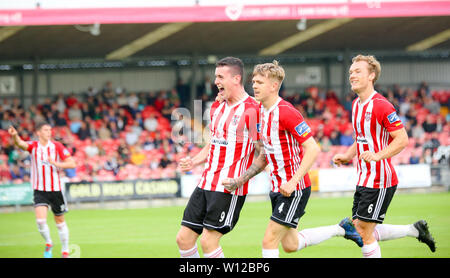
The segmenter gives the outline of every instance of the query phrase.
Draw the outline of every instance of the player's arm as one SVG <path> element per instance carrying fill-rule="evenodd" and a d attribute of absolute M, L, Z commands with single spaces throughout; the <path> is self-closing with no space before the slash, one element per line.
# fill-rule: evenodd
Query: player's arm
<path fill-rule="evenodd" d="M 302 145 L 305 149 L 305 153 L 302 159 L 299 167 L 291 179 L 280 187 L 280 193 L 286 197 L 290 196 L 292 192 L 296 189 L 296 187 L 299 182 L 308 172 L 314 163 L 317 157 L 320 152 L 320 148 L 312 136 L 302 143 Z"/>
<path fill-rule="evenodd" d="M 255 148 L 257 153 L 257 157 L 249 168 L 240 176 L 236 178 L 227 178 L 222 181 L 222 185 L 229 191 L 231 192 L 235 190 L 247 182 L 252 178 L 264 170 L 267 165 L 267 162 L 265 156 L 264 148 L 262 143 L 258 141 L 255 144 Z"/>
<path fill-rule="evenodd" d="M 347 150 L 344 154 L 336 154 L 333 158 L 333 163 L 334 163 L 339 166 L 343 164 L 349 163 L 356 155 L 357 151 L 357 145 L 356 140 Z"/>
<path fill-rule="evenodd" d="M 76 168 L 76 163 L 73 157 L 67 157 L 67 158 L 60 162 L 56 162 L 53 158 L 48 158 L 48 162 L 58 168 L 66 169 L 71 168 Z"/>
<path fill-rule="evenodd" d="M 196 156 L 192 157 L 194 158 L 187 157 L 180 159 L 179 165 L 182 172 L 188 172 L 191 170 L 195 167 L 205 162 L 206 162 L 209 153 L 210 147 L 210 143 L 207 143 Z"/>
<path fill-rule="evenodd" d="M 375 161 L 376 162 L 381 160 L 390 158 L 399 153 L 408 145 L 408 136 L 405 127 L 397 130 L 390 132 L 390 134 L 393 139 L 389 145 L 384 149 L 376 153 L 370 152 L 371 151 L 366 151 L 360 154 L 359 158 L 367 162 Z"/>
<path fill-rule="evenodd" d="M 28 143 L 21 139 L 19 135 L 18 134 L 17 130 L 12 126 L 10 126 L 8 130 L 9 133 L 12 137 L 14 141 L 14 144 L 21 149 L 25 151 L 27 151 L 29 145 L 28 144 Z"/>

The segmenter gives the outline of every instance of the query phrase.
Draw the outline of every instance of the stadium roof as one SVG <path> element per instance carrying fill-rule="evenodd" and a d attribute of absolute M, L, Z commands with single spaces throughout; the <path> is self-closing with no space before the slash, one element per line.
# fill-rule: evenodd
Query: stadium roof
<path fill-rule="evenodd" d="M 335 24 L 327 29 L 325 24 L 334 19 L 314 19 L 306 21 L 306 29 L 302 31 L 297 30 L 298 20 L 241 22 L 205 22 L 186 24 L 167 36 L 162 36 L 159 40 L 152 42 L 144 42 L 145 45 L 126 57 L 148 57 L 187 56 L 196 55 L 200 56 L 215 55 L 253 55 L 264 54 L 260 52 L 288 38 L 295 41 L 268 55 L 287 54 L 302 54 L 318 52 L 337 52 L 345 50 L 384 51 L 402 51 L 415 44 L 441 34 L 444 38 L 428 46 L 427 50 L 450 50 L 450 36 L 444 32 L 450 29 L 450 17 L 435 17 L 370 18 L 361 18 Z M 88 32 L 79 31 L 72 25 L 50 26 L 28 26 L 14 30 L 18 27 L 0 27 L 0 61 L 5 62 L 42 60 L 105 59 L 110 54 L 150 33 L 154 34 L 167 25 L 162 23 L 151 24 L 109 24 L 100 26 L 100 33 L 97 37 Z M 318 29 L 305 39 L 295 40 L 295 36 L 307 33 L 314 28 Z"/>
<path fill-rule="evenodd" d="M 136 59 L 164 59 L 176 57 L 200 57 L 233 55 L 238 56 L 290 56 L 313 55 L 318 53 L 371 52 L 398 53 L 424 56 L 428 53 L 438 53 L 446 55 L 450 52 L 450 2 L 437 0 L 378 0 L 374 1 L 352 0 L 322 0 L 318 2 L 307 0 L 296 1 L 286 0 L 275 1 L 269 0 L 241 0 L 249 5 L 235 5 L 213 6 L 223 1 L 213 1 L 210 7 L 202 0 L 184 0 L 181 7 L 172 3 L 170 7 L 153 6 L 159 1 L 146 2 L 142 0 L 118 1 L 124 7 L 96 7 L 95 5 L 109 5 L 110 1 L 85 0 L 83 6 L 78 7 L 60 8 L 73 1 L 27 0 L 0 5 L 0 37 L 0 64 L 40 63 L 82 60 L 111 61 L 124 61 Z M 258 6 L 253 3 L 265 3 Z"/>

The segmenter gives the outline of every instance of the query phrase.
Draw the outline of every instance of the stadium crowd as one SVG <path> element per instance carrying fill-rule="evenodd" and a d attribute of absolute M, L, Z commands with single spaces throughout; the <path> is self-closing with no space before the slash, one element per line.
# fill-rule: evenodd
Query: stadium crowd
<path fill-rule="evenodd" d="M 119 87 L 114 89 L 111 82 L 106 82 L 103 88 L 97 90 L 91 87 L 82 93 L 59 94 L 53 98 L 48 98 L 42 103 L 24 108 L 19 99 L 4 99 L 0 104 L 0 184 L 29 182 L 30 160 L 29 155 L 15 147 L 7 131 L 10 124 L 14 125 L 24 140 L 34 139 L 34 126 L 41 121 L 49 122 L 53 127 L 53 138 L 63 143 L 76 159 L 77 168 L 62 172 L 69 181 L 106 181 L 130 179 L 150 179 L 176 177 L 178 159 L 188 154 L 193 156 L 202 146 L 189 141 L 174 142 L 172 136 L 172 111 L 187 101 L 183 98 L 189 91 L 189 86 L 179 81 L 173 89 L 156 92 L 127 92 Z M 393 159 L 394 164 L 408 164 L 427 163 L 432 165 L 449 163 L 450 149 L 450 118 L 449 111 L 450 91 L 431 91 L 424 81 L 418 88 L 402 88 L 396 85 L 386 88 L 376 88 L 394 104 L 410 138 L 410 143 L 407 149 Z M 304 92 L 285 95 L 286 90 L 282 90 L 281 95 L 295 106 L 305 117 L 322 149 L 320 156 L 317 160 L 315 168 L 328 168 L 333 166 L 331 160 L 332 156 L 353 143 L 351 119 L 351 105 L 355 95 L 348 94 L 342 102 L 332 90 L 327 91 L 314 87 L 309 87 Z M 197 86 L 197 98 L 202 99 L 204 104 L 215 99 L 217 89 L 207 77 L 204 83 Z"/>

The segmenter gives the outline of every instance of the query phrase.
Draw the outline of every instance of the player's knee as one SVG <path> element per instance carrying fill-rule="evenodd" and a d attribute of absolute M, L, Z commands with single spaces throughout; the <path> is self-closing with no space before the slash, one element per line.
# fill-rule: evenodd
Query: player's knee
<path fill-rule="evenodd" d="M 297 246 L 293 246 L 295 245 L 291 243 L 287 244 L 282 244 L 283 249 L 286 253 L 290 253 L 298 251 L 297 250 Z"/>
<path fill-rule="evenodd" d="M 262 244 L 262 245 L 264 249 L 273 249 L 275 245 L 276 247 L 278 244 L 278 243 L 275 236 L 271 234 L 266 233 L 263 239 Z"/>
<path fill-rule="evenodd" d="M 180 249 L 184 250 L 189 249 L 190 246 L 191 248 L 191 245 L 195 244 L 195 240 L 193 241 L 186 235 L 181 231 L 179 231 L 176 237 L 176 242 Z"/>

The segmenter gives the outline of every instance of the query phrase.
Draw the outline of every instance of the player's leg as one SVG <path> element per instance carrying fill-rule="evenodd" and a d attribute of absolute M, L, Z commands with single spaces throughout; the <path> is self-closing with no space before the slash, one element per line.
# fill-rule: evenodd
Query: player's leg
<path fill-rule="evenodd" d="M 354 224 L 363 241 L 362 253 L 364 257 L 371 258 L 381 258 L 381 251 L 377 240 L 374 235 L 375 228 L 377 224 L 381 224 L 384 220 L 387 210 L 396 190 L 396 186 L 388 188 L 369 188 L 358 186 L 357 187 L 354 197 L 353 210 L 352 208 Z"/>
<path fill-rule="evenodd" d="M 281 196 L 273 192 L 271 196 L 276 196 L 275 199 L 277 204 L 273 207 L 275 208 L 271 219 L 289 228 L 288 230 L 284 232 L 281 241 L 283 248 L 285 252 L 294 252 L 302 249 L 308 246 L 316 245 L 335 236 L 344 236 L 346 232 L 343 227 L 337 224 L 336 225 L 324 226 L 315 228 L 305 229 L 298 232 L 296 228 L 300 218 L 304 215 L 307 202 L 308 202 L 311 190 L 310 187 L 302 190 L 294 193 L 291 197 L 287 197 Z"/>
<path fill-rule="evenodd" d="M 220 240 L 223 235 L 223 234 L 215 230 L 211 230 L 204 228 L 203 231 L 202 235 L 201 240 L 200 240 L 203 252 L 205 258 L 224 258 L 224 254 L 222 249 L 220 245 Z"/>
<path fill-rule="evenodd" d="M 200 257 L 198 251 L 197 245 L 196 243 L 198 238 L 200 234 L 196 232 L 190 228 L 183 225 L 182 225 L 176 236 L 176 241 L 179 249 L 180 255 L 183 258 L 198 258 Z"/>
<path fill-rule="evenodd" d="M 191 195 L 188 203 L 184 211 L 180 229 L 177 234 L 176 238 L 176 242 L 178 246 L 181 258 L 199 258 L 198 248 L 196 243 L 198 238 L 202 232 L 203 228 L 203 220 L 206 213 L 206 201 L 205 194 L 204 190 L 196 187 Z"/>
<path fill-rule="evenodd" d="M 50 197 L 50 203 L 54 217 L 59 236 L 61 243 L 61 253 L 63 258 L 69 258 L 69 230 L 65 220 L 64 214 L 68 212 L 68 209 L 63 193 L 59 191 L 57 192 L 48 192 Z"/>
<path fill-rule="evenodd" d="M 52 258 L 52 240 L 50 235 L 50 231 L 47 222 L 47 216 L 49 203 L 50 203 L 47 197 L 47 192 L 39 191 L 35 190 L 33 199 L 35 211 L 37 227 L 39 232 L 45 241 L 45 245 L 44 256 L 46 258 Z"/>
<path fill-rule="evenodd" d="M 417 238 L 421 242 L 427 244 L 431 251 L 434 252 L 436 248 L 434 239 L 429 231 L 427 222 L 424 220 L 420 220 L 412 224 L 406 225 L 402 225 L 380 224 L 376 225 L 374 232 L 374 236 L 378 242 L 379 241 L 392 240 L 405 237 L 413 237 Z"/>
<path fill-rule="evenodd" d="M 373 222 L 369 222 L 363 221 L 359 219 L 356 219 L 354 223 L 356 228 L 358 232 L 361 236 L 363 241 L 362 253 L 365 258 L 381 258 L 381 251 L 378 242 L 375 238 L 373 234 L 373 232 L 377 223 Z"/>
<path fill-rule="evenodd" d="M 271 219 L 266 229 L 263 240 L 262 245 L 262 258 L 279 258 L 279 250 L 278 248 L 279 244 L 286 234 L 295 228 L 288 227 L 276 222 Z M 294 242 L 290 244 L 295 244 Z"/>
<path fill-rule="evenodd" d="M 244 205 L 246 196 L 242 196 L 219 192 L 206 191 L 206 214 L 203 223 L 204 227 L 200 243 L 204 252 L 204 257 L 215 258 L 223 258 L 224 254 L 222 248 L 219 243 L 222 236 L 230 232 L 234 228 L 238 221 L 242 207 Z"/>
<path fill-rule="evenodd" d="M 47 222 L 47 213 L 48 209 L 47 205 L 40 205 L 35 207 L 36 222 L 37 224 L 38 230 L 41 235 L 44 239 L 45 240 L 45 244 L 44 257 L 47 258 L 51 258 L 52 256 L 52 248 L 53 246 L 49 228 Z"/>

